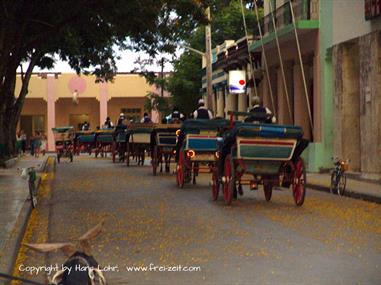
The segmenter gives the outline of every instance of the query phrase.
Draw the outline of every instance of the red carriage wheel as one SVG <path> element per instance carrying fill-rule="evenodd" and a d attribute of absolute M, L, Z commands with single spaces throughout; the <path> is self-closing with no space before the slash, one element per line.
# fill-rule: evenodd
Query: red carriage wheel
<path fill-rule="evenodd" d="M 177 183 L 178 187 L 183 188 L 185 180 L 185 162 L 184 151 L 180 150 L 178 162 L 177 167 L 177 171 L 176 175 Z"/>
<path fill-rule="evenodd" d="M 218 198 L 220 185 L 219 181 L 218 172 L 218 167 L 214 167 L 212 171 L 212 197 L 213 201 L 216 201 Z"/>
<path fill-rule="evenodd" d="M 233 167 L 232 166 L 231 156 L 230 154 L 226 156 L 224 164 L 224 190 L 223 188 L 224 194 L 224 198 L 226 205 L 230 205 L 232 201 L 233 197 L 233 192 L 235 184 L 235 180 Z"/>
<path fill-rule="evenodd" d="M 292 187 L 293 191 L 293 195 L 295 203 L 298 206 L 302 206 L 304 202 L 306 191 L 305 185 L 306 183 L 306 173 L 303 160 L 300 158 L 298 158 L 294 167 L 293 180 L 293 185 Z"/>
<path fill-rule="evenodd" d="M 266 201 L 270 201 L 272 196 L 272 191 L 273 187 L 272 183 L 264 183 L 263 185 L 265 197 Z"/>

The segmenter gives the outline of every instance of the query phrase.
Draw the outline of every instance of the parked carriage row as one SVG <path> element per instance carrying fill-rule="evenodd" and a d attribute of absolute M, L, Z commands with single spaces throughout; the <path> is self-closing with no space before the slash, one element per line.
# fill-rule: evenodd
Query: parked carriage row
<path fill-rule="evenodd" d="M 258 189 L 259 184 L 263 187 L 265 199 L 270 202 L 274 186 L 291 187 L 294 201 L 297 206 L 301 206 L 304 202 L 306 190 L 306 171 L 301 155 L 304 150 L 308 145 L 308 141 L 303 138 L 303 130 L 298 126 L 257 123 L 247 123 L 232 120 L 238 116 L 242 117 L 249 116 L 259 119 L 266 115 L 240 112 L 230 112 L 231 119 L 197 120 L 187 120 L 181 124 L 129 124 L 126 129 L 118 131 L 112 130 L 101 130 L 94 132 L 79 132 L 74 135 L 71 128 L 61 128 L 61 137 L 65 130 L 73 135 L 66 135 L 67 142 L 56 141 L 58 158 L 66 154 L 72 161 L 74 153 L 86 152 L 103 156 L 110 152 L 115 163 L 117 158 L 129 165 L 134 158 L 138 165 L 143 165 L 146 153 L 150 154 L 153 175 L 156 175 L 159 167 L 161 173 L 165 167 L 165 172 L 169 172 L 171 162 L 176 161 L 176 181 L 179 188 L 183 188 L 186 183 L 196 184 L 197 176 L 201 173 L 211 174 L 211 185 L 212 199 L 217 201 L 220 191 L 226 204 L 230 205 L 234 199 L 243 194 L 243 187 L 247 186 L 251 189 Z"/>

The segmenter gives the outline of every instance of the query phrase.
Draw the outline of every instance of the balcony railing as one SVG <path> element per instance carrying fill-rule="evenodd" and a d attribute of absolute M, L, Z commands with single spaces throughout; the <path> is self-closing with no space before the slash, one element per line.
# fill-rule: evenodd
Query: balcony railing
<path fill-rule="evenodd" d="M 275 20 L 275 25 L 278 30 L 292 23 L 292 19 L 290 5 L 288 0 L 287 2 L 278 8 L 274 12 L 267 15 L 260 21 L 261 29 L 263 36 L 265 36 L 270 33 L 274 31 L 274 27 L 272 18 L 274 14 Z M 319 0 L 292 0 L 295 21 L 302 20 L 317 20 L 319 17 L 318 12 Z M 254 28 L 253 34 L 255 37 L 259 37 L 259 32 L 257 24 Z"/>

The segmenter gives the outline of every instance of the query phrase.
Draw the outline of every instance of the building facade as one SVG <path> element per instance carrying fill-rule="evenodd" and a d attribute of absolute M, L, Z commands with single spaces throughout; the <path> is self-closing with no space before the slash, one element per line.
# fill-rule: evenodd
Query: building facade
<path fill-rule="evenodd" d="M 289 0 L 264 0 L 263 4 L 264 16 L 259 28 L 253 27 L 249 45 L 254 68 L 256 91 L 252 83 L 244 96 L 227 94 L 228 71 L 234 69 L 247 70 L 247 82 L 250 82 L 251 75 L 247 55 L 246 60 L 236 56 L 242 41 L 227 41 L 213 50 L 213 83 L 215 100 L 214 109 L 217 115 L 226 117 L 226 112 L 230 110 L 243 110 L 250 105 L 250 97 L 257 92 L 266 106 L 273 110 L 280 124 L 295 124 L 303 127 L 305 137 L 312 142 L 303 154 L 309 171 L 318 172 L 332 167 L 332 157 L 350 159 L 351 170 L 367 178 L 381 179 L 381 52 L 380 48 L 381 40 L 381 0 L 292 0 L 292 7 Z M 204 77 L 203 87 L 205 93 L 206 82 Z"/>
<path fill-rule="evenodd" d="M 333 68 L 332 72 L 333 84 L 333 153 L 338 156 L 350 159 L 351 170 L 361 173 L 363 177 L 373 179 L 381 179 L 381 0 L 369 1 L 371 0 L 357 1 L 333 1 L 331 5 L 332 13 L 336 16 L 332 18 L 332 44 L 331 55 Z"/>
<path fill-rule="evenodd" d="M 114 78 L 114 82 L 100 83 L 95 83 L 95 76 L 79 76 L 73 73 L 62 74 L 60 73 L 37 73 L 32 75 L 29 86 L 29 92 L 26 98 L 21 115 L 18 129 L 24 130 L 29 138 L 37 131 L 46 134 L 48 139 L 48 151 L 54 151 L 54 137 L 51 129 L 55 127 L 66 126 L 73 126 L 77 131 L 86 120 L 90 125 L 91 130 L 103 125 L 107 116 L 114 122 L 115 123 L 120 113 L 124 113 L 127 119 L 138 120 L 143 116 L 146 96 L 149 92 L 161 93 L 155 86 L 152 86 L 147 83 L 145 78 L 138 74 L 124 73 L 118 73 Z M 158 116 L 157 111 L 151 113 L 153 121 L 158 121 Z M 18 94 L 20 86 L 20 77 L 18 77 L 16 87 L 16 94 Z M 164 91 L 164 96 L 169 97 L 168 93 Z"/>

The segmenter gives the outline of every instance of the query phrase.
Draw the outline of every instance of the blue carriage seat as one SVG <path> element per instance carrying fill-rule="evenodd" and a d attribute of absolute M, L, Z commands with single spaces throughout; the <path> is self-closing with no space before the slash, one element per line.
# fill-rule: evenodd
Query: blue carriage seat
<path fill-rule="evenodd" d="M 301 127 L 292 125 L 265 124 L 256 124 L 248 123 L 236 122 L 233 129 L 233 133 L 237 136 L 244 137 L 255 137 L 274 138 L 287 139 L 285 138 L 300 139 L 303 137 L 303 131 Z"/>

